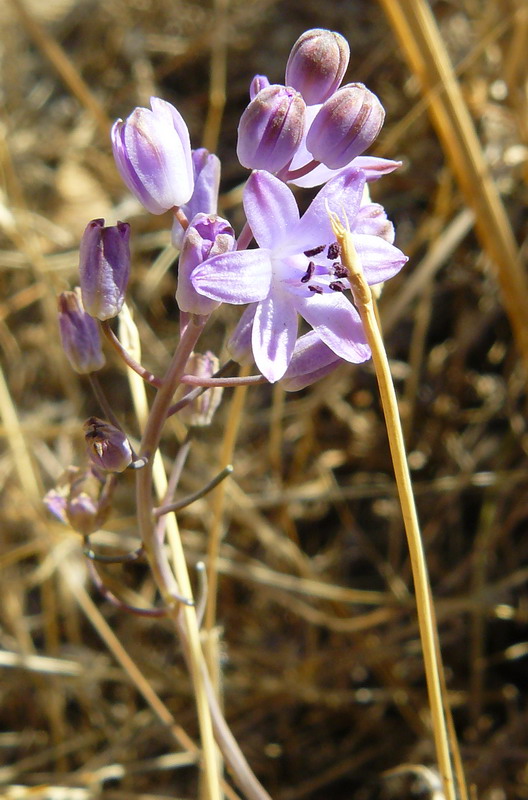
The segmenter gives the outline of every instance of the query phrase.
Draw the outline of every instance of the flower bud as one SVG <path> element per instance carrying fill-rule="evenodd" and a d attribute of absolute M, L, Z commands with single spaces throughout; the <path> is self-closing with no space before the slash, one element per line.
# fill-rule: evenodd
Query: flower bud
<path fill-rule="evenodd" d="M 182 211 L 190 222 L 198 213 L 211 214 L 217 213 L 221 166 L 219 158 L 204 148 L 200 148 L 192 151 L 192 159 L 194 175 L 194 190 L 192 196 L 188 202 L 182 206 Z M 176 249 L 181 250 L 183 244 L 184 230 L 179 221 L 175 217 L 172 232 L 172 244 Z"/>
<path fill-rule="evenodd" d="M 123 432 L 114 426 L 96 417 L 89 417 L 83 426 L 88 455 L 94 466 L 102 471 L 118 473 L 123 472 L 130 464 L 132 460 L 132 451 L 129 441 Z"/>
<path fill-rule="evenodd" d="M 214 214 L 197 214 L 187 229 L 184 238 L 179 261 L 176 300 L 181 311 L 207 316 L 219 305 L 218 301 L 212 300 L 198 293 L 191 284 L 191 274 L 197 266 L 211 257 L 234 250 L 236 243 L 233 229 L 227 221 Z"/>
<path fill-rule="evenodd" d="M 254 362 L 252 344 L 252 332 L 257 304 L 253 303 L 248 305 L 242 314 L 238 322 L 227 343 L 227 348 L 232 359 L 241 365 L 247 366 L 255 363 Z"/>
<path fill-rule="evenodd" d="M 187 405 L 182 408 L 179 414 L 180 418 L 189 425 L 202 427 L 210 424 L 221 399 L 223 391 L 222 387 L 213 387 L 207 389 Z M 219 369 L 219 362 L 215 355 L 209 351 L 204 354 L 192 353 L 187 362 L 185 373 L 201 378 L 209 378 Z"/>
<path fill-rule="evenodd" d="M 280 381 L 281 387 L 287 391 L 298 391 L 313 383 L 328 374 L 344 361 L 321 341 L 314 331 L 310 331 L 299 338 L 296 343 L 292 358 L 286 371 Z"/>
<path fill-rule="evenodd" d="M 322 103 L 329 98 L 339 86 L 347 69 L 350 55 L 350 49 L 347 41 L 338 33 L 323 29 L 314 29 L 304 32 L 294 45 L 290 53 L 286 67 L 285 82 L 301 93 L 307 105 Z"/>
<path fill-rule="evenodd" d="M 154 97 L 150 100 L 152 110 L 137 107 L 125 121 L 116 120 L 111 133 L 114 157 L 120 174 L 128 187 L 150 213 L 160 214 L 171 208 L 182 205 L 190 199 L 193 191 L 193 169 L 189 134 L 186 124 L 178 111 L 170 103 Z"/>
<path fill-rule="evenodd" d="M 80 374 L 87 374 L 101 369 L 105 363 L 105 358 L 102 350 L 98 323 L 83 308 L 80 288 L 76 287 L 74 291 L 63 292 L 58 298 L 59 320 L 59 327 L 63 349 L 73 369 Z"/>
<path fill-rule="evenodd" d="M 270 81 L 266 76 L 262 75 L 255 75 L 251 82 L 249 91 L 250 99 L 252 101 L 255 97 L 261 90 L 270 86 Z"/>
<path fill-rule="evenodd" d="M 243 112 L 238 129 L 237 157 L 242 165 L 250 169 L 261 169 L 275 173 L 287 165 L 295 153 L 303 137 L 306 105 L 299 92 L 288 87 L 277 85 L 271 85 L 259 91 Z"/>
<path fill-rule="evenodd" d="M 385 112 L 378 98 L 362 84 L 348 84 L 338 90 L 322 105 L 307 134 L 306 146 L 316 160 L 321 162 L 331 169 L 338 169 L 345 166 L 354 158 L 362 153 L 376 138 L 383 124 Z"/>
<path fill-rule="evenodd" d="M 84 536 L 88 536 L 101 528 L 110 513 L 112 484 L 92 467 L 82 471 L 78 467 L 70 466 L 61 477 L 55 487 L 45 495 L 44 502 L 50 512 L 54 514 L 63 524 L 70 524 L 73 529 Z"/>
<path fill-rule="evenodd" d="M 130 271 L 130 250 L 129 245 L 130 227 L 128 223 L 118 222 L 116 226 L 104 227 L 104 219 L 97 219 L 88 223 L 80 243 L 80 284 L 84 307 L 91 316 L 101 320 L 106 320 L 117 316 L 123 304 Z"/>

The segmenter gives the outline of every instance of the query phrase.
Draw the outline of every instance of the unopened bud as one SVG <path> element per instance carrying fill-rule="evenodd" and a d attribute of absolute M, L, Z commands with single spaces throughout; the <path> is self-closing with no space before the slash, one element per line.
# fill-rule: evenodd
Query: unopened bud
<path fill-rule="evenodd" d="M 169 103 L 154 96 L 151 100 L 151 109 L 136 108 L 126 120 L 116 120 L 111 132 L 113 152 L 116 164 L 126 185 L 148 211 L 154 214 L 160 214 L 176 206 L 181 206 L 189 200 L 193 191 L 193 171 L 189 132 L 181 114 Z"/>
<path fill-rule="evenodd" d="M 117 316 L 123 304 L 130 273 L 130 250 L 129 245 L 130 227 L 128 223 L 118 222 L 116 226 L 104 227 L 104 219 L 97 219 L 88 223 L 81 240 L 79 269 L 81 290 L 84 307 L 91 316 L 101 320 L 106 320 Z"/>
<path fill-rule="evenodd" d="M 96 417 L 90 417 L 83 426 L 88 455 L 94 466 L 103 471 L 118 473 L 122 472 L 132 463 L 132 449 L 128 439 L 122 431 L 114 426 Z"/>
<path fill-rule="evenodd" d="M 180 208 L 190 222 L 199 213 L 216 215 L 217 210 L 221 168 L 220 160 L 216 155 L 211 153 L 206 148 L 200 148 L 192 151 L 192 158 L 194 177 L 194 188 L 192 198 Z M 185 231 L 175 216 L 172 232 L 172 244 L 176 249 L 181 250 Z"/>
<path fill-rule="evenodd" d="M 290 53 L 286 67 L 285 82 L 301 93 L 307 105 L 319 104 L 328 99 L 339 86 L 347 69 L 350 55 L 349 45 L 345 38 L 338 33 L 323 29 L 314 29 L 304 32 L 294 45 Z"/>
<path fill-rule="evenodd" d="M 286 166 L 292 159 L 302 139 L 304 131 L 306 105 L 300 94 L 294 89 L 278 85 L 271 85 L 259 91 L 243 112 L 238 129 L 237 157 L 242 165 L 250 169 L 262 169 L 274 173 Z"/>
<path fill-rule="evenodd" d="M 297 340 L 291 361 L 286 372 L 279 382 L 286 391 L 298 391 L 315 382 L 331 372 L 344 361 L 322 342 L 313 330 L 308 333 L 303 335 Z"/>
<path fill-rule="evenodd" d="M 74 291 L 63 292 L 58 299 L 59 325 L 63 349 L 73 369 L 80 374 L 87 374 L 101 369 L 105 363 L 105 358 L 102 350 L 98 323 L 84 310 L 80 288 L 76 287 Z"/>
<path fill-rule="evenodd" d="M 376 138 L 383 124 L 385 113 L 379 99 L 362 84 L 347 84 L 335 92 L 322 106 L 309 129 L 306 139 L 306 147 L 316 160 L 333 169 L 338 169 L 347 165 L 351 160 L 365 151 Z"/>
<path fill-rule="evenodd" d="M 233 229 L 227 221 L 217 215 L 197 214 L 187 229 L 185 235 L 179 261 L 176 300 L 181 311 L 207 316 L 220 304 L 216 301 L 207 298 L 196 291 L 191 282 L 191 274 L 196 267 L 211 257 L 234 250 L 236 243 Z"/>
<path fill-rule="evenodd" d="M 55 487 L 46 494 L 44 502 L 48 509 L 52 513 L 65 524 L 69 523 L 74 530 L 84 536 L 88 536 L 102 527 L 110 512 L 112 484 L 93 467 L 84 470 L 71 466 L 63 474 Z"/>
<path fill-rule="evenodd" d="M 181 409 L 180 418 L 190 426 L 206 426 L 210 424 L 221 399 L 223 391 L 222 387 L 213 387 L 205 390 L 195 399 Z M 186 373 L 201 378 L 209 378 L 218 370 L 219 362 L 215 355 L 209 351 L 204 354 L 192 353 L 186 364 Z"/>

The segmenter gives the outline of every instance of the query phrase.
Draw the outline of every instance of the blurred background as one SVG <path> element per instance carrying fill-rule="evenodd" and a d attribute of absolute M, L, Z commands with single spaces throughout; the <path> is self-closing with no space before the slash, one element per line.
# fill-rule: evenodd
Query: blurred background
<path fill-rule="evenodd" d="M 396 244 L 411 257 L 407 267 L 385 289 L 379 307 L 401 409 L 439 624 L 448 690 L 469 785 L 481 800 L 528 798 L 527 670 L 528 638 L 528 482 L 526 409 L 528 314 L 526 282 L 528 141 L 528 8 L 523 0 L 440 0 L 430 5 L 439 36 L 430 51 L 415 22 L 416 4 L 345 0 L 323 3 L 306 0 L 112 0 L 4 0 L 0 7 L 0 577 L 0 796 L 10 798 L 158 800 L 199 796 L 195 755 L 181 744 L 177 731 L 198 735 L 192 691 L 177 641 L 169 622 L 135 617 L 113 607 L 92 588 L 78 536 L 50 517 L 41 500 L 69 464 L 83 463 L 83 419 L 101 412 L 85 380 L 72 372 L 59 346 L 55 295 L 77 284 L 78 241 L 90 218 L 127 219 L 132 224 L 133 268 L 128 301 L 139 330 L 144 365 L 161 375 L 178 334 L 175 267 L 170 250 L 170 215 L 150 216 L 128 194 L 113 163 L 108 136 L 111 123 L 156 94 L 176 105 L 188 123 L 195 148 L 204 144 L 223 159 L 221 211 L 241 230 L 240 192 L 247 173 L 235 160 L 236 130 L 254 73 L 282 83 L 289 48 L 303 31 L 316 26 L 337 30 L 349 40 L 352 56 L 346 80 L 363 82 L 380 97 L 388 116 L 373 153 L 404 162 L 399 171 L 371 186 L 373 199 L 384 204 L 396 227 Z M 207 497 L 180 514 L 180 523 L 190 566 L 206 556 L 209 527 L 221 519 L 217 629 L 223 700 L 227 719 L 248 760 L 275 800 L 433 797 L 434 755 L 406 544 L 372 366 L 344 367 L 306 391 L 286 395 L 280 387 L 256 386 L 245 394 L 233 463 L 236 470 L 225 484 L 220 512 Z M 218 471 L 232 399 L 228 391 L 211 427 L 196 434 L 181 492 L 195 491 Z M 122 476 L 112 517 L 93 542 L 120 552 L 137 546 L 132 477 Z M 130 602 L 156 603 L 154 586 L 145 564 L 103 567 L 105 585 Z M 139 434 L 124 370 L 110 352 L 101 380 L 115 409 L 133 437 Z M 205 343 L 225 358 L 225 337 L 238 317 L 237 309 L 220 309 Z M 163 442 L 167 460 L 177 452 L 183 426 L 173 421 Z"/>

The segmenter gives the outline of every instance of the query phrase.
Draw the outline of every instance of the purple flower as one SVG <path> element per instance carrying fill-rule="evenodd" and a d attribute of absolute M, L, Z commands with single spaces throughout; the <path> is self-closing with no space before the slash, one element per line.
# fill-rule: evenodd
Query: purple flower
<path fill-rule="evenodd" d="M 189 133 L 182 116 L 171 104 L 154 96 L 150 101 L 152 110 L 137 107 L 125 121 L 116 120 L 111 132 L 113 151 L 116 164 L 125 183 L 148 211 L 154 214 L 160 214 L 176 206 L 181 206 L 189 200 L 193 192 L 193 169 Z"/>
<path fill-rule="evenodd" d="M 192 151 L 192 159 L 194 178 L 194 189 L 190 200 L 180 208 L 190 222 L 198 213 L 213 214 L 217 213 L 221 166 L 219 158 L 203 147 Z M 185 231 L 179 221 L 175 217 L 172 230 L 172 244 L 176 249 L 181 250 Z"/>
<path fill-rule="evenodd" d="M 196 291 L 211 299 L 235 304 L 256 303 L 252 332 L 252 348 L 257 367 L 270 382 L 278 381 L 285 373 L 291 360 L 297 338 L 298 313 L 310 324 L 321 340 L 338 356 L 352 363 L 364 361 L 370 355 L 358 313 L 343 291 L 349 286 L 338 259 L 328 212 L 333 211 L 342 216 L 345 211 L 351 227 L 355 246 L 361 260 L 367 281 L 372 284 L 383 282 L 397 273 L 407 260 L 403 253 L 383 238 L 354 226 L 360 209 L 365 179 L 363 172 L 350 168 L 340 174 L 321 189 L 301 219 L 292 191 L 278 179 L 266 172 L 255 171 L 248 180 L 244 193 L 244 207 L 247 219 L 259 248 L 222 254 L 209 259 L 194 270 L 191 280 Z"/>
<path fill-rule="evenodd" d="M 362 84 L 356 83 L 343 86 L 324 102 L 312 123 L 306 135 L 306 147 L 315 159 L 332 169 L 344 168 L 354 158 L 362 154 L 376 138 L 383 124 L 385 113 L 379 99 Z"/>
<path fill-rule="evenodd" d="M 344 362 L 329 348 L 321 341 L 313 330 L 300 337 L 297 341 L 289 366 L 281 380 L 281 386 L 287 391 L 298 391 L 327 375 Z"/>
<path fill-rule="evenodd" d="M 44 502 L 49 511 L 65 524 L 70 524 L 72 528 L 83 536 L 87 536 L 101 528 L 108 517 L 111 509 L 111 502 L 112 486 L 100 472 L 92 466 L 82 469 L 71 465 L 59 479 L 56 486 L 45 495 Z"/>
<path fill-rule="evenodd" d="M 250 169 L 264 169 L 275 173 L 289 164 L 302 139 L 304 133 L 305 103 L 301 95 L 292 88 L 279 85 L 270 85 L 260 90 L 251 101 L 241 116 L 238 131 L 237 156 L 242 165 Z"/>
<path fill-rule="evenodd" d="M 109 423 L 96 417 L 90 417 L 83 425 L 88 456 L 95 467 L 104 472 L 110 472 L 119 473 L 124 471 L 130 464 L 132 460 L 132 450 L 128 439 L 122 431 Z"/>
<path fill-rule="evenodd" d="M 129 245 L 130 227 L 128 223 L 118 222 L 116 226 L 104 227 L 104 219 L 97 219 L 88 223 L 82 238 L 80 248 L 80 281 L 83 303 L 86 310 L 91 316 L 101 320 L 106 320 L 117 316 L 123 304 L 130 271 L 130 250 Z"/>
<path fill-rule="evenodd" d="M 323 102 L 332 95 L 339 86 L 348 66 L 350 51 L 348 43 L 339 33 L 324 29 L 311 29 L 302 34 L 293 46 L 288 59 L 285 75 L 286 84 L 298 90 L 303 96 L 307 105 L 311 105 Z"/>
<path fill-rule="evenodd" d="M 199 264 L 213 256 L 231 251 L 235 248 L 236 242 L 233 229 L 227 221 L 216 215 L 197 214 L 187 229 L 184 238 L 178 266 L 178 282 L 176 297 L 180 311 L 207 316 L 218 306 L 218 302 L 212 300 L 197 292 L 193 286 L 190 279 L 192 272 Z"/>
<path fill-rule="evenodd" d="M 99 325 L 93 317 L 86 313 L 83 306 L 80 287 L 76 287 L 74 291 L 67 291 L 60 294 L 58 298 L 59 324 L 62 346 L 69 361 L 74 370 L 80 374 L 87 374 L 101 369 L 105 363 L 105 358 L 102 352 Z"/>

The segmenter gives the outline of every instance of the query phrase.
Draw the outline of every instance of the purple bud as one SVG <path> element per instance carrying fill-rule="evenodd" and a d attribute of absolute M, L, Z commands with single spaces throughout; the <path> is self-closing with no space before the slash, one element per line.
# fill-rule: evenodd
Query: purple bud
<path fill-rule="evenodd" d="M 132 460 L 132 450 L 128 439 L 122 431 L 114 426 L 96 417 L 89 417 L 83 426 L 88 455 L 94 466 L 102 471 L 118 473 L 123 472 L 130 464 Z"/>
<path fill-rule="evenodd" d="M 296 343 L 292 358 L 286 372 L 280 381 L 282 387 L 287 391 L 296 391 L 304 388 L 328 374 L 344 361 L 322 342 L 313 330 L 299 338 Z"/>
<path fill-rule="evenodd" d="M 195 399 L 181 409 L 178 416 L 189 425 L 202 427 L 210 424 L 221 399 L 223 391 L 222 387 L 212 387 L 204 391 Z M 202 378 L 210 378 L 219 368 L 218 358 L 210 351 L 203 354 L 193 352 L 187 362 L 185 373 Z"/>
<path fill-rule="evenodd" d="M 130 227 L 128 223 L 118 222 L 116 226 L 104 227 L 104 219 L 97 219 L 88 223 L 80 243 L 80 281 L 83 303 L 86 310 L 91 316 L 101 320 L 106 320 L 117 316 L 123 304 L 130 271 L 130 250 L 129 245 Z"/>
<path fill-rule="evenodd" d="M 192 159 L 194 175 L 194 190 L 192 196 L 188 202 L 182 206 L 182 211 L 190 222 L 198 213 L 211 214 L 217 213 L 221 166 L 219 158 L 204 148 L 200 148 L 192 151 Z M 179 222 L 175 217 L 172 232 L 172 244 L 176 249 L 181 250 L 183 242 L 184 230 Z"/>
<path fill-rule="evenodd" d="M 261 169 L 276 173 L 290 162 L 303 138 L 306 106 L 300 94 L 293 89 L 279 85 L 272 85 L 261 90 L 249 104 L 243 113 L 238 128 L 237 156 L 241 164 L 249 169 Z"/>
<path fill-rule="evenodd" d="M 322 103 L 329 98 L 339 86 L 347 69 L 350 53 L 348 42 L 338 33 L 323 29 L 313 29 L 304 32 L 294 45 L 290 53 L 286 67 L 285 80 L 286 84 L 298 90 L 303 96 L 307 105 Z"/>
<path fill-rule="evenodd" d="M 108 517 L 111 507 L 110 505 L 112 486 L 97 470 L 91 467 L 82 471 L 78 467 L 70 466 L 61 477 L 55 487 L 46 494 L 44 502 L 50 512 L 54 514 L 63 523 L 70 524 L 72 528 L 83 536 L 87 536 L 100 529 Z"/>
<path fill-rule="evenodd" d="M 252 343 L 252 332 L 257 304 L 253 302 L 245 309 L 227 343 L 227 348 L 233 360 L 242 365 L 250 365 L 254 363 Z"/>
<path fill-rule="evenodd" d="M 179 261 L 176 300 L 181 311 L 207 316 L 218 306 L 219 302 L 209 299 L 195 291 L 191 282 L 191 275 L 194 269 L 210 257 L 235 250 L 236 242 L 233 229 L 227 221 L 216 215 L 197 214 L 187 229 L 185 235 Z"/>
<path fill-rule="evenodd" d="M 169 103 L 159 98 L 152 97 L 150 102 L 152 110 L 137 107 L 125 121 L 117 120 L 112 129 L 112 144 L 115 161 L 124 182 L 149 212 L 159 215 L 172 207 L 184 205 L 190 198 L 193 191 L 193 169 L 189 134 L 186 124 L 178 111 Z"/>
<path fill-rule="evenodd" d="M 63 292 L 58 299 L 59 323 L 62 345 L 69 362 L 75 371 L 81 374 L 87 374 L 101 369 L 105 363 L 105 358 L 102 352 L 99 327 L 95 319 L 86 313 L 83 307 L 80 287 L 76 287 L 74 291 Z"/>
<path fill-rule="evenodd" d="M 250 99 L 252 101 L 255 97 L 261 90 L 270 86 L 270 81 L 266 76 L 262 75 L 255 75 L 251 82 L 249 91 Z"/>
<path fill-rule="evenodd" d="M 335 170 L 345 166 L 354 158 L 362 153 L 376 138 L 383 124 L 385 113 L 379 99 L 362 84 L 348 84 L 338 90 L 322 105 L 307 134 L 306 146 L 316 160 Z"/>

